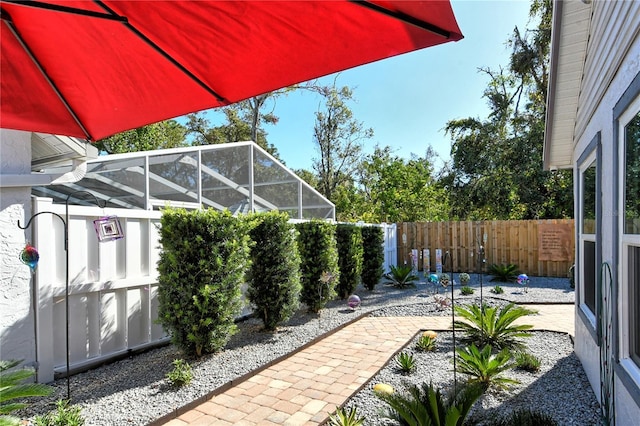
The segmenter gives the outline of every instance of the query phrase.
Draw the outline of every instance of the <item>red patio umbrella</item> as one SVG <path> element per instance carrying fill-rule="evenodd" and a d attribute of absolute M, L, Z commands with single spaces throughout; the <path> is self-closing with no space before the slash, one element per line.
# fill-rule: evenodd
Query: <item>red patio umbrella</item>
<path fill-rule="evenodd" d="M 283 87 L 377 60 L 462 38 L 449 1 L 404 1 L 382 0 L 360 1 L 115 1 L 21 1 L 1 0 L 0 127 L 65 135 L 97 140 L 122 131 L 196 111 L 225 105 Z"/>

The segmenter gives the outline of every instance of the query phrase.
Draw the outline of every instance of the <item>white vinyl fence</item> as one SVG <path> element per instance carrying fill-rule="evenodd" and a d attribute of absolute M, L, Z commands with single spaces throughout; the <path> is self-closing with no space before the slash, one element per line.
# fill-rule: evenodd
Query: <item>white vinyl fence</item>
<path fill-rule="evenodd" d="M 70 205 L 68 229 L 69 285 L 69 344 L 70 370 L 76 370 L 166 340 L 167 336 L 160 325 L 153 323 L 158 314 L 156 265 L 159 251 L 157 226 L 162 213 L 155 211 L 112 209 Z M 31 227 L 34 246 L 39 250 L 40 260 L 34 275 L 34 297 L 38 302 L 36 313 L 36 347 L 39 367 L 38 380 L 42 382 L 52 381 L 55 372 L 64 372 L 66 368 L 66 311 L 65 306 L 66 268 L 66 255 L 64 247 L 64 222 L 53 214 L 43 213 L 34 218 Z M 118 215 L 126 238 L 99 243 L 92 223 L 99 216 Z M 65 205 L 52 204 L 50 198 L 34 198 L 33 213 L 50 212 L 65 218 Z"/>
<path fill-rule="evenodd" d="M 68 231 L 69 279 L 69 361 L 71 373 L 139 349 L 150 347 L 167 341 L 168 337 L 160 325 L 156 324 L 158 305 L 157 291 L 158 283 L 156 267 L 159 255 L 159 226 L 161 211 L 120 209 L 70 205 Z M 65 298 L 66 276 L 66 258 L 64 246 L 64 231 L 65 205 L 53 204 L 50 198 L 33 198 L 33 213 L 48 212 L 35 216 L 29 229 L 32 233 L 31 243 L 39 250 L 40 260 L 34 274 L 33 292 L 37 307 L 35 311 L 38 381 L 48 382 L 54 379 L 54 374 L 66 372 L 66 310 Z M 98 242 L 93 223 L 99 217 L 114 215 L 119 218 L 126 237 L 114 241 Z M 385 234 L 385 271 L 396 262 L 396 224 L 382 224 Z"/>

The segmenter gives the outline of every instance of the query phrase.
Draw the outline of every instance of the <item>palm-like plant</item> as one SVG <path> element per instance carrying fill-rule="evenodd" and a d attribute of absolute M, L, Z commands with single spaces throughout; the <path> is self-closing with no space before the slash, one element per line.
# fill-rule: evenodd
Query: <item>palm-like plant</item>
<path fill-rule="evenodd" d="M 482 347 L 488 344 L 499 350 L 506 348 L 521 348 L 522 344 L 516 340 L 520 337 L 529 337 L 532 333 L 525 331 L 534 327 L 530 325 L 513 325 L 514 321 L 521 317 L 537 313 L 538 312 L 510 303 L 501 308 L 484 306 L 472 305 L 468 307 L 454 306 L 455 314 L 467 321 L 458 320 L 454 321 L 454 327 L 467 333 L 461 340 L 466 343 L 473 343 L 477 346 Z"/>
<path fill-rule="evenodd" d="M 489 268 L 489 274 L 493 276 L 490 281 L 509 282 L 515 281 L 519 273 L 520 273 L 517 265 L 513 264 L 491 264 Z"/>
<path fill-rule="evenodd" d="M 511 355 L 507 349 L 504 349 L 497 354 L 492 355 L 492 346 L 486 345 L 481 351 L 473 344 L 468 347 L 455 349 L 459 359 L 455 371 L 469 376 L 469 382 L 479 384 L 486 390 L 491 384 L 503 388 L 510 384 L 519 383 L 518 381 L 501 376 L 500 374 L 506 370 L 512 368 Z"/>
<path fill-rule="evenodd" d="M 401 265 L 397 266 L 391 265 L 390 268 L 390 272 L 385 274 L 384 276 L 393 286 L 402 288 L 405 287 L 414 286 L 413 282 L 419 279 L 419 277 L 413 273 L 412 267 L 407 265 Z"/>
<path fill-rule="evenodd" d="M 462 426 L 474 402 L 484 393 L 482 387 L 473 383 L 460 386 L 453 392 L 445 396 L 432 384 L 423 383 L 421 387 L 413 385 L 408 388 L 408 395 L 397 393 L 377 395 L 389 406 L 382 415 L 395 421 L 402 425 L 421 426 Z"/>
<path fill-rule="evenodd" d="M 3 426 L 17 425 L 21 424 L 19 419 L 8 414 L 20 409 L 26 407 L 27 403 L 8 402 L 20 398 L 39 396 L 49 396 L 54 390 L 47 385 L 35 383 L 21 383 L 34 375 L 34 369 L 25 368 L 8 371 L 21 363 L 18 359 L 10 361 L 0 361 L 0 425 Z"/>

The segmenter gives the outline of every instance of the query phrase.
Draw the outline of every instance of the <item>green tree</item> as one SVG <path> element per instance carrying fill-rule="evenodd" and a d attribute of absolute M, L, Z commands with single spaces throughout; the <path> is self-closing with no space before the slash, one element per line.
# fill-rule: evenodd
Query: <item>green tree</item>
<path fill-rule="evenodd" d="M 333 86 L 324 87 L 321 91 L 324 101 L 324 107 L 315 113 L 316 117 L 313 140 L 318 148 L 320 154 L 319 158 L 314 159 L 313 166 L 318 178 L 319 183 L 317 188 L 324 196 L 333 201 L 337 188 L 347 183 L 355 172 L 361 159 L 364 141 L 373 137 L 373 129 L 363 127 L 363 123 L 356 120 L 347 103 L 354 100 L 353 91 L 348 87 L 337 88 L 334 81 Z"/>
<path fill-rule="evenodd" d="M 448 216 L 448 195 L 440 185 L 434 174 L 433 160 L 435 156 L 432 150 L 428 149 L 424 157 L 413 155 L 408 161 L 392 154 L 389 147 L 382 148 L 376 147 L 374 153 L 365 157 L 359 170 L 359 182 L 362 201 L 354 197 L 355 202 L 360 202 L 362 210 L 360 214 L 375 222 L 428 221 L 446 220 Z"/>
<path fill-rule="evenodd" d="M 252 264 L 248 274 L 249 284 L 247 292 L 247 297 L 255 308 L 255 315 L 262 320 L 266 330 L 274 330 L 277 326 L 291 318 L 299 305 L 299 297 L 301 289 L 300 274 L 300 258 L 298 252 L 295 225 L 287 222 L 289 218 L 286 213 L 272 212 L 258 213 L 253 216 L 254 224 L 249 232 L 253 243 L 251 250 Z"/>
<path fill-rule="evenodd" d="M 193 136 L 193 145 L 209 145 L 252 140 L 272 155 L 280 160 L 277 148 L 267 141 L 267 132 L 262 128 L 252 128 L 251 118 L 243 108 L 244 104 L 240 103 L 225 107 L 224 111 L 226 122 L 218 126 L 212 126 L 211 122 L 207 119 L 204 112 L 200 112 L 188 115 L 186 127 L 189 134 Z M 277 123 L 277 117 L 273 116 L 268 122 L 273 123 Z"/>
<path fill-rule="evenodd" d="M 542 161 L 551 25 L 551 10 L 552 4 L 550 0 L 534 0 L 530 10 L 530 17 L 537 22 L 535 29 L 522 32 L 516 27 L 508 43 L 512 50 L 508 69 L 480 69 L 491 79 L 484 93 L 491 112 L 486 119 L 466 118 L 448 121 L 445 129 L 452 139 L 451 161 L 450 168 L 440 180 L 450 193 L 451 215 L 457 218 L 470 220 L 491 219 L 524 219 L 572 217 L 573 207 L 571 171 L 543 172 Z"/>
<path fill-rule="evenodd" d="M 114 154 L 162 149 L 188 146 L 186 139 L 186 128 L 174 120 L 166 120 L 120 133 L 101 140 L 97 141 L 95 145 L 100 151 L 109 154 Z"/>
<path fill-rule="evenodd" d="M 169 208 L 163 210 L 160 231 L 160 242 L 162 249 L 158 263 L 159 280 L 158 295 L 159 302 L 158 321 L 171 335 L 173 343 L 189 355 L 201 356 L 207 353 L 216 352 L 222 349 L 236 330 L 235 320 L 240 311 L 241 303 L 241 288 L 251 263 L 247 220 L 234 217 L 227 211 L 220 212 L 209 209 L 190 211 Z"/>

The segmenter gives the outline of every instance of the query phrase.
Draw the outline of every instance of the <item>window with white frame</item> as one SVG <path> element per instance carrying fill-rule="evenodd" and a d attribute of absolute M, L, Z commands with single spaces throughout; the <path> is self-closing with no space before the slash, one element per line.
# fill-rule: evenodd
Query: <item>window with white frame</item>
<path fill-rule="evenodd" d="M 581 308 L 588 316 L 595 328 L 597 270 L 596 259 L 596 207 L 598 199 L 597 194 L 597 160 L 595 150 L 579 165 L 580 179 L 579 183 L 580 203 L 580 236 L 578 290 Z"/>
<path fill-rule="evenodd" d="M 623 358 L 630 358 L 636 365 L 640 367 L 640 95 L 629 106 L 619 119 L 619 135 L 621 139 L 619 144 L 621 164 L 620 171 L 620 204 L 621 248 L 622 300 L 627 301 L 628 306 L 623 308 L 623 336 L 627 336 L 623 342 Z"/>

